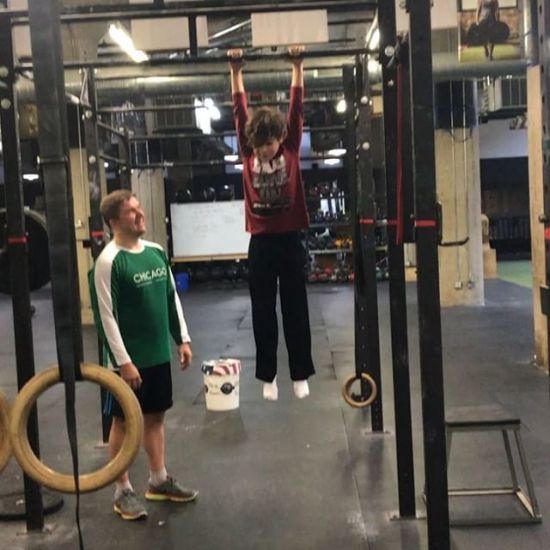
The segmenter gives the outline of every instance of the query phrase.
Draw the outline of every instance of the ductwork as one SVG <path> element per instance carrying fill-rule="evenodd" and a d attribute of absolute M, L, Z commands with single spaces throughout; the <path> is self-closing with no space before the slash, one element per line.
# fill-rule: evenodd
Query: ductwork
<path fill-rule="evenodd" d="M 221 75 L 162 77 L 135 77 L 122 79 L 98 80 L 96 84 L 99 103 L 103 104 L 121 102 L 146 97 L 155 97 L 171 95 L 193 95 L 227 93 L 230 89 L 229 75 Z M 288 70 L 280 73 L 256 74 L 247 75 L 246 80 L 247 91 L 265 91 L 286 90 L 290 85 L 290 74 Z M 316 77 L 310 74 L 306 75 L 305 87 L 309 90 L 324 90 L 337 89 L 341 87 L 341 70 L 331 70 L 328 76 Z M 27 79 L 20 79 L 17 85 L 18 99 L 20 103 L 34 102 L 34 87 L 32 82 Z M 76 96 L 80 95 L 81 84 L 79 75 L 75 74 L 66 77 L 66 92 Z"/>
<path fill-rule="evenodd" d="M 97 91 L 100 104 L 107 104 L 168 95 L 193 95 L 226 93 L 230 88 L 229 76 L 225 73 L 216 75 L 161 77 L 135 77 L 97 81 Z M 434 55 L 433 64 L 434 80 L 471 79 L 490 77 L 524 75 L 529 62 L 525 60 L 495 61 L 480 63 L 459 63 L 454 53 L 439 53 Z M 246 85 L 248 91 L 265 91 L 286 90 L 290 83 L 289 70 L 285 71 L 246 75 Z M 342 90 L 341 70 L 334 68 L 327 71 L 319 71 L 323 74 L 316 78 L 316 71 L 306 71 L 305 86 L 307 90 Z M 19 103 L 34 102 L 34 85 L 27 79 L 19 79 L 17 86 Z M 66 89 L 68 93 L 79 96 L 81 87 L 80 77 L 76 71 L 66 73 Z M 374 80 L 378 79 L 376 75 L 372 75 Z"/>

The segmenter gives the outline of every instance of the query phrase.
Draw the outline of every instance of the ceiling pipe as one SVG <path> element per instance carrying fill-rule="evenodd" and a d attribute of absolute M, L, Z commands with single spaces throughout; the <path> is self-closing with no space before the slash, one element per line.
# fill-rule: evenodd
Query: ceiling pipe
<path fill-rule="evenodd" d="M 98 79 L 97 84 L 98 99 L 101 104 L 121 102 L 138 98 L 171 95 L 191 95 L 228 93 L 230 86 L 228 73 L 208 76 L 180 76 L 165 78 L 145 77 L 145 76 L 120 79 L 102 80 Z M 529 64 L 528 60 L 517 60 L 464 64 L 459 63 L 453 53 L 434 54 L 433 65 L 434 80 L 464 79 L 505 76 L 519 76 L 524 75 Z M 288 71 L 246 75 L 246 85 L 248 91 L 265 91 L 286 90 L 290 84 L 290 75 Z M 306 71 L 305 80 L 306 90 L 342 90 L 341 70 L 332 67 L 329 72 L 317 77 L 315 71 Z M 16 86 L 19 103 L 34 102 L 34 87 L 31 81 L 20 78 Z M 79 96 L 82 83 L 77 71 L 71 71 L 66 73 L 66 92 Z"/>

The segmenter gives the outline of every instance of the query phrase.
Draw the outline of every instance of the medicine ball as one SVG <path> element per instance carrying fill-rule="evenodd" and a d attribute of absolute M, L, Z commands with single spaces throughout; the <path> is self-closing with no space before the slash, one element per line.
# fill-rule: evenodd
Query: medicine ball
<path fill-rule="evenodd" d="M 205 202 L 212 202 L 216 200 L 216 193 L 214 188 L 212 187 L 206 187 L 203 191 L 202 193 L 202 197 Z"/>
<path fill-rule="evenodd" d="M 233 186 L 227 185 L 223 185 L 217 194 L 217 199 L 220 201 L 230 201 L 234 199 L 234 190 Z"/>
<path fill-rule="evenodd" d="M 181 189 L 176 192 L 176 202 L 179 203 L 188 203 L 193 202 L 193 199 L 192 194 L 190 190 L 186 188 L 187 189 Z"/>

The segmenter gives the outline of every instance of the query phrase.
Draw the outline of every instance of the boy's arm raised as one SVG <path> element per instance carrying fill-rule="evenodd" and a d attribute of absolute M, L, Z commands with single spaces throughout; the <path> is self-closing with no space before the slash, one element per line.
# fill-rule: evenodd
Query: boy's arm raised
<path fill-rule="evenodd" d="M 243 76 L 242 72 L 243 58 L 243 53 L 242 49 L 232 49 L 227 51 L 227 55 L 229 59 L 231 79 L 231 88 L 232 94 L 245 92 Z"/>

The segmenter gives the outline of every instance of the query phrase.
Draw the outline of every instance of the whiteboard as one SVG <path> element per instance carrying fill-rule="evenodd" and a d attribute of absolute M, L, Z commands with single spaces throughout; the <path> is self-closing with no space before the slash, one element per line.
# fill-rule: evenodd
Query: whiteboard
<path fill-rule="evenodd" d="M 244 201 L 226 201 L 220 202 L 171 204 L 171 218 L 173 253 L 174 258 L 182 257 L 207 256 L 247 256 L 250 235 L 245 231 L 245 216 Z"/>

